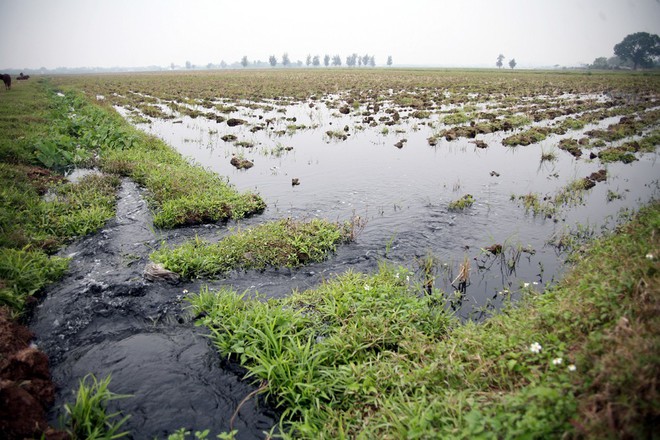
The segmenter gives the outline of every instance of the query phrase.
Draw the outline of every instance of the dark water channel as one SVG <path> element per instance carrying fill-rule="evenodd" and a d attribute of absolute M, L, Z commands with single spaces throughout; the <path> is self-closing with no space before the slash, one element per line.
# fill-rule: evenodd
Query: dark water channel
<path fill-rule="evenodd" d="M 482 150 L 466 138 L 430 147 L 426 139 L 437 131 L 425 121 L 405 118 L 385 132 L 381 124 L 373 129 L 318 103 L 312 109 L 307 103 L 271 110 L 241 108 L 227 116 L 245 119 L 249 124 L 233 127 L 205 119 L 178 115 L 175 120 L 154 120 L 139 127 L 162 138 L 184 155 L 225 177 L 239 189 L 257 191 L 269 206 L 263 214 L 241 221 L 242 226 L 283 218 L 347 220 L 358 214 L 367 223 L 356 242 L 343 246 L 326 262 L 299 269 L 233 273 L 221 280 L 185 282 L 176 286 L 145 281 L 141 275 L 151 250 L 164 241 L 174 244 L 196 235 L 214 241 L 228 232 L 228 225 L 212 225 L 155 232 L 139 188 L 129 181 L 122 183 L 117 218 L 98 234 L 71 245 L 64 253 L 74 255 L 68 277 L 52 289 L 35 314 L 32 329 L 37 333 L 39 346 L 51 356 L 54 378 L 61 387 L 57 406 L 68 400 L 79 379 L 91 371 L 98 376 L 112 375 L 111 390 L 134 395 L 116 405 L 131 416 L 127 426 L 136 438 L 164 437 L 178 428 L 226 430 L 239 402 L 256 388 L 242 381 L 243 371 L 221 360 L 200 328 L 194 327 L 181 299 L 184 289 L 195 292 L 202 284 L 229 285 L 240 291 L 249 289 L 270 297 L 283 297 L 295 289 L 303 290 L 347 269 L 371 273 L 383 259 L 419 272 L 419 261 L 428 254 L 436 257 L 436 286 L 451 294 L 454 311 L 463 319 L 479 319 L 529 286 L 541 290 L 561 275 L 564 257 L 552 243 L 578 229 L 585 236 L 615 226 L 622 209 L 634 209 L 658 196 L 657 154 L 647 153 L 631 164 L 607 164 L 575 158 L 556 147 L 562 137 L 580 138 L 582 132 L 618 121 L 617 117 L 525 147 L 505 148 L 500 142 L 508 133 L 495 133 L 478 137 L 490 146 Z M 573 179 L 585 177 L 606 167 L 608 180 L 597 184 L 579 206 L 563 208 L 553 219 L 535 217 L 511 197 L 536 192 L 550 196 Z M 234 428 L 239 429 L 239 438 L 258 438 L 276 422 L 277 415 L 260 401 L 252 399 L 240 409 Z M 451 283 L 465 258 L 471 262 L 470 281 L 462 295 L 454 294 Z M 448 211 L 448 203 L 466 194 L 472 194 L 476 204 L 463 212 Z M 232 154 L 253 160 L 254 168 L 238 171 L 229 164 Z M 241 147 L 220 138 L 228 133 L 253 144 L 251 148 Z M 481 249 L 494 244 L 503 244 L 504 254 L 494 258 Z M 328 137 L 326 130 L 345 131 L 350 135 L 345 142 Z M 541 163 L 541 153 L 554 151 L 558 159 Z M 264 130 L 250 130 L 267 119 L 274 119 Z M 292 129 L 292 117 L 306 129 Z M 291 186 L 293 177 L 301 181 L 299 186 Z M 402 149 L 393 144 L 405 138 Z"/>

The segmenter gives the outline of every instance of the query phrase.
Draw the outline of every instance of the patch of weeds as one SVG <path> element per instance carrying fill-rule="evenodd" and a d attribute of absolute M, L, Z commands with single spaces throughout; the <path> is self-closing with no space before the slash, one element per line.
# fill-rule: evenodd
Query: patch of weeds
<path fill-rule="evenodd" d="M 232 156 L 231 160 L 230 161 L 231 165 L 240 170 L 243 169 L 248 169 L 254 166 L 253 162 L 243 157 L 239 156 Z"/>
<path fill-rule="evenodd" d="M 607 195 L 606 196 L 606 200 L 608 203 L 614 201 L 614 200 L 618 200 L 623 198 L 623 196 L 622 194 L 608 189 Z"/>
<path fill-rule="evenodd" d="M 347 140 L 348 136 L 348 134 L 344 131 L 337 130 L 333 131 L 332 130 L 328 130 L 325 134 L 330 139 L 334 139 L 342 141 Z"/>
<path fill-rule="evenodd" d="M 556 160 L 557 156 L 555 152 L 553 151 L 546 151 L 542 150 L 541 154 L 541 158 L 540 161 L 543 162 L 547 161 L 551 162 Z"/>
<path fill-rule="evenodd" d="M 190 298 L 195 313 L 205 313 L 201 322 L 212 330 L 214 343 L 222 355 L 239 360 L 248 370 L 249 377 L 267 383 L 266 395 L 283 409 L 282 423 L 304 438 L 317 438 L 326 424 L 336 423 L 336 417 L 349 416 L 349 425 L 337 424 L 324 434 L 335 439 L 343 429 L 347 434 L 353 431 L 353 419 L 366 411 L 384 395 L 397 395 L 402 384 L 412 380 L 412 376 L 401 377 L 397 372 L 404 364 L 421 366 L 419 349 L 430 348 L 446 335 L 451 320 L 441 307 L 432 306 L 439 300 L 433 295 L 415 296 L 406 280 L 409 276 L 408 271 L 381 265 L 380 270 L 372 276 L 349 272 L 324 283 L 316 289 L 294 294 L 286 299 L 263 301 L 224 289 L 216 293 L 205 289 Z"/>
<path fill-rule="evenodd" d="M 457 112 L 449 114 L 442 118 L 442 123 L 449 125 L 456 125 L 463 124 L 469 121 L 470 117 L 463 111 L 457 111 Z"/>
<path fill-rule="evenodd" d="M 76 401 L 72 404 L 64 404 L 66 414 L 61 422 L 68 435 L 73 439 L 116 439 L 128 436 L 128 431 L 120 432 L 121 428 L 130 416 L 126 416 L 120 419 L 121 413 L 117 412 L 108 414 L 107 409 L 108 403 L 114 400 L 130 397 L 129 395 L 119 395 L 111 392 L 108 388 L 111 379 L 110 376 L 98 381 L 94 375 L 88 375 L 79 381 L 79 387 L 76 393 Z"/>
<path fill-rule="evenodd" d="M 586 126 L 585 122 L 579 119 L 571 118 L 567 118 L 562 121 L 558 125 L 554 130 L 555 133 L 562 134 L 566 133 L 569 130 L 581 130 Z"/>
<path fill-rule="evenodd" d="M 413 112 L 409 115 L 413 118 L 418 119 L 427 119 L 431 116 L 431 112 L 430 111 L 422 110 L 417 110 Z"/>
<path fill-rule="evenodd" d="M 607 148 L 603 150 L 598 153 L 598 157 L 602 163 L 607 163 L 616 162 L 620 161 L 626 164 L 631 163 L 637 160 L 633 152 L 630 151 L 630 148 L 623 146 L 619 147 L 613 147 Z"/>
<path fill-rule="evenodd" d="M 154 211 L 154 226 L 161 228 L 172 228 L 177 226 L 210 223 L 232 219 L 238 219 L 262 211 L 266 205 L 259 196 L 251 193 L 239 193 L 222 178 L 201 167 L 188 164 L 181 156 L 156 139 L 151 139 L 142 149 L 135 148 L 127 151 L 107 153 L 102 160 L 103 168 L 109 170 L 119 169 L 150 190 L 147 195 L 151 207 Z"/>
<path fill-rule="evenodd" d="M 40 250 L 0 248 L 0 305 L 8 305 L 18 314 L 23 312 L 29 299 L 44 287 L 61 278 L 68 268 L 68 258 L 50 257 Z"/>
<path fill-rule="evenodd" d="M 466 209 L 472 206 L 475 201 L 472 195 L 467 194 L 456 200 L 450 202 L 447 209 L 454 211 L 461 211 Z"/>
<path fill-rule="evenodd" d="M 283 409 L 279 432 L 306 438 L 406 438 L 417 436 L 428 438 L 474 438 L 492 434 L 493 438 L 564 437 L 604 438 L 615 434 L 620 437 L 647 438 L 654 433 L 656 409 L 647 403 L 654 401 L 657 358 L 638 354 L 656 352 L 658 334 L 656 253 L 659 247 L 657 229 L 660 208 L 656 204 L 614 235 L 592 244 L 576 261 L 576 266 L 564 280 L 540 296 L 527 287 L 518 307 L 509 306 L 482 323 L 460 323 L 447 315 L 435 295 L 417 295 L 410 288 L 405 270 L 381 265 L 377 274 L 367 275 L 349 272 L 310 290 L 277 300 L 264 301 L 224 289 L 215 293 L 205 288 L 190 298 L 194 313 L 203 316 L 199 322 L 210 328 L 213 340 L 221 355 L 238 361 L 247 368 L 249 378 L 267 384 L 266 398 Z"/>
<path fill-rule="evenodd" d="M 330 253 L 335 251 L 337 244 L 350 240 L 355 234 L 354 227 L 349 224 L 343 225 L 317 219 L 305 222 L 286 219 L 264 224 L 244 230 L 237 230 L 217 243 L 212 244 L 197 238 L 175 248 L 165 246 L 151 254 L 151 258 L 155 263 L 160 263 L 167 269 L 186 277 L 218 276 L 234 269 L 263 269 L 267 267 L 296 267 L 306 264 L 325 260 Z"/>
<path fill-rule="evenodd" d="M 254 142 L 250 141 L 237 141 L 239 142 L 235 142 L 235 144 L 236 146 L 246 148 L 250 148 L 254 147 Z"/>
<path fill-rule="evenodd" d="M 525 146 L 539 142 L 545 139 L 550 130 L 539 126 L 539 128 L 531 128 L 523 132 L 507 137 L 502 140 L 502 144 L 506 146 L 518 146 L 520 145 Z"/>
<path fill-rule="evenodd" d="M 555 206 L 552 204 L 547 202 L 547 198 L 542 198 L 538 193 L 534 193 L 530 192 L 530 193 L 523 195 L 517 196 L 518 200 L 522 201 L 524 207 L 526 212 L 532 212 L 534 216 L 541 215 L 550 218 L 555 214 L 556 210 Z M 516 198 L 515 194 L 512 199 Z"/>
<path fill-rule="evenodd" d="M 582 154 L 578 141 L 574 139 L 570 138 L 566 138 L 559 141 L 559 149 L 566 151 L 576 158 L 579 158 Z"/>

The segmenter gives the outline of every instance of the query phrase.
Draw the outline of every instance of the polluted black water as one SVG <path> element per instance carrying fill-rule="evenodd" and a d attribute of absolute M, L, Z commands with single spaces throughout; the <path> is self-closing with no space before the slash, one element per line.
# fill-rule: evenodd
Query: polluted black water
<path fill-rule="evenodd" d="M 99 233 L 82 240 L 66 248 L 66 254 L 72 258 L 68 276 L 51 290 L 35 312 L 31 328 L 37 333 L 39 347 L 49 355 L 53 377 L 59 391 L 50 422 L 57 424 L 64 403 L 74 401 L 79 380 L 90 372 L 100 378 L 111 375 L 111 391 L 132 396 L 115 402 L 110 407 L 131 415 L 125 426 L 135 438 L 163 438 L 180 428 L 199 429 L 212 428 L 216 433 L 238 428 L 238 438 L 259 438 L 277 422 L 276 414 L 267 406 L 254 399 L 247 400 L 237 413 L 240 402 L 256 389 L 242 379 L 245 371 L 220 359 L 203 330 L 194 326 L 181 301 L 184 287 L 146 281 L 143 272 L 149 253 L 162 239 L 152 229 L 148 209 L 135 184 L 125 179 L 120 190 L 116 218 Z"/>
<path fill-rule="evenodd" d="M 111 390 L 133 396 L 112 404 L 131 416 L 126 425 L 134 438 L 163 438 L 181 427 L 192 430 L 210 429 L 212 434 L 238 428 L 238 438 L 261 438 L 276 422 L 278 414 L 258 397 L 239 404 L 258 387 L 243 380 L 244 370 L 220 358 L 202 329 L 195 326 L 186 310 L 185 293 L 197 291 L 202 284 L 257 292 L 272 299 L 317 286 L 322 281 L 346 270 L 373 272 L 382 260 L 407 267 L 421 276 L 424 261 L 433 260 L 434 286 L 448 293 L 450 306 L 460 319 L 481 319 L 527 288 L 541 291 L 562 274 L 565 249 L 615 226 L 624 213 L 658 197 L 657 153 L 640 154 L 636 162 L 603 164 L 589 158 L 588 147 L 580 160 L 556 147 L 560 140 L 617 122 L 619 117 L 608 118 L 562 135 L 554 134 L 535 144 L 514 148 L 502 146 L 502 139 L 512 133 L 494 132 L 475 139 L 441 140 L 431 147 L 427 139 L 438 132 L 438 124 L 409 117 L 399 109 L 401 120 L 390 126 L 371 126 L 318 102 L 256 108 L 245 103 L 226 116 L 243 122 L 234 124 L 176 114 L 170 119 L 156 119 L 142 115 L 141 129 L 161 137 L 190 160 L 223 175 L 240 190 L 258 191 L 269 207 L 261 214 L 235 223 L 199 226 L 165 231 L 153 229 L 140 187 L 125 179 L 119 195 L 117 217 L 99 233 L 72 244 L 63 253 L 72 257 L 70 274 L 50 290 L 31 323 L 40 347 L 50 356 L 54 378 L 60 389 L 52 419 L 56 420 L 63 402 L 72 400 L 79 379 L 90 372 L 100 377 L 112 375 Z M 175 284 L 147 281 L 142 275 L 150 253 L 164 242 L 173 245 L 195 236 L 214 241 L 231 232 L 232 226 L 248 226 L 282 218 L 348 220 L 358 215 L 366 225 L 355 242 L 340 247 L 328 261 L 294 269 L 234 272 L 219 280 L 191 280 Z M 604 168 L 607 176 L 576 201 L 561 207 L 550 217 L 526 211 L 519 197 L 532 193 L 549 200 L 571 182 L 591 175 Z M 465 210 L 449 210 L 449 203 L 470 194 L 475 202 Z M 250 160 L 254 167 L 239 171 L 230 164 L 232 156 Z M 462 269 L 469 272 L 465 285 L 456 286 Z M 128 117 L 129 110 L 117 108 Z"/>

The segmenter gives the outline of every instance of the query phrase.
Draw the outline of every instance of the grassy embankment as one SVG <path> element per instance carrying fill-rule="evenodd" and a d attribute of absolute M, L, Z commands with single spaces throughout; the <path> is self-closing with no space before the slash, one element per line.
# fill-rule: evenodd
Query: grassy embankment
<path fill-rule="evenodd" d="M 170 227 L 242 217 L 262 210 L 265 205 L 259 196 L 250 193 L 240 194 L 219 177 L 199 167 L 191 165 L 164 143 L 132 128 L 116 113 L 89 103 L 80 93 L 72 89 L 58 94 L 49 82 L 42 80 L 17 84 L 0 98 L 0 306 L 16 319 L 24 315 L 27 307 L 44 287 L 62 277 L 68 266 L 68 260 L 52 255 L 63 245 L 73 239 L 96 231 L 115 215 L 116 192 L 120 184 L 119 176 L 128 176 L 146 187 L 150 206 L 154 213 L 154 224 L 158 227 Z M 82 380 L 76 404 L 67 407 L 70 416 L 65 426 L 72 438 L 87 438 L 83 432 L 114 432 L 122 423 L 109 420 L 114 416 L 105 416 L 105 403 L 115 397 L 107 389 L 107 379 L 97 383 L 93 377 L 91 382 Z M 63 172 L 76 166 L 97 167 L 103 172 L 86 176 L 74 184 L 63 178 Z M 9 436 L 39 435 L 39 432 L 15 432 L 9 427 Z M 43 423 L 35 420 L 35 428 Z"/>
<path fill-rule="evenodd" d="M 406 270 L 383 265 L 375 275 L 348 273 L 311 290 L 284 299 L 265 302 L 229 291 L 211 292 L 204 290 L 190 298 L 196 312 L 206 312 L 200 322 L 210 328 L 221 355 L 236 359 L 248 368 L 248 376 L 262 386 L 269 399 L 283 409 L 281 424 L 286 437 L 321 438 L 559 438 L 563 436 L 594 438 L 651 438 L 660 410 L 656 384 L 660 371 L 660 290 L 658 286 L 658 256 L 660 252 L 660 207 L 656 202 L 612 235 L 595 241 L 586 252 L 575 255 L 576 265 L 559 284 L 542 295 L 529 291 L 523 300 L 480 324 L 459 322 L 443 311 L 441 294 L 425 295 L 420 287 L 408 283 Z"/>
<path fill-rule="evenodd" d="M 83 96 L 74 91 L 68 91 L 62 96 L 57 95 L 50 84 L 30 82 L 13 88 L 10 93 L 3 94 L 0 106 L 0 178 L 2 185 L 0 197 L 0 303 L 11 306 L 18 314 L 23 310 L 26 300 L 46 284 L 60 277 L 67 265 L 64 259 L 49 256 L 63 244 L 75 237 L 85 235 L 97 230 L 114 215 L 115 194 L 120 182 L 118 176 L 128 176 L 147 188 L 149 201 L 154 213 L 154 224 L 158 227 L 169 227 L 243 217 L 263 209 L 265 205 L 257 195 L 237 192 L 220 177 L 188 163 L 167 145 L 128 126 L 119 115 L 88 103 Z M 98 166 L 104 173 L 87 176 L 75 184 L 64 180 L 61 172 L 73 166 Z"/>

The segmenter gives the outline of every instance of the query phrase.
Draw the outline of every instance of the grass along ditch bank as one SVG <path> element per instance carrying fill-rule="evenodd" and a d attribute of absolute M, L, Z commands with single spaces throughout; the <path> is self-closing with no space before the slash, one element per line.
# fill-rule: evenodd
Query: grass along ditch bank
<path fill-rule="evenodd" d="M 0 413 L 0 432 L 12 438 L 59 435 L 47 426 L 46 411 L 53 401 L 54 387 L 49 374 L 47 357 L 30 345 L 31 333 L 17 322 L 24 320 L 44 287 L 58 280 L 67 272 L 68 259 L 53 255 L 65 244 L 99 230 L 115 215 L 116 193 L 121 183 L 120 176 L 127 176 L 146 187 L 156 226 L 164 227 L 240 218 L 259 211 L 266 206 L 258 195 L 235 191 L 224 179 L 188 162 L 161 141 L 135 130 L 112 110 L 90 104 L 81 93 L 73 90 L 57 91 L 47 79 L 19 84 L 0 99 L 0 318 L 0 326 L 4 329 L 0 364 L 2 409 Z M 63 174 L 77 167 L 101 169 L 74 180 L 65 178 Z M 63 427 L 88 422 L 75 420 L 73 413 Z M 102 422 L 94 428 L 104 430 L 110 427 Z M 105 412 L 102 404 L 91 410 Z M 85 390 L 93 389 L 81 383 Z"/>
<path fill-rule="evenodd" d="M 306 222 L 287 219 L 267 223 L 244 230 L 237 230 L 217 243 L 208 243 L 197 237 L 182 245 L 172 248 L 166 245 L 151 254 L 151 259 L 166 269 L 177 273 L 186 278 L 221 275 L 235 269 L 263 269 L 269 266 L 278 267 L 298 267 L 307 263 L 323 261 L 332 252 L 336 249 L 337 244 L 353 240 L 360 221 L 358 217 L 352 222 L 341 224 L 315 219 Z"/>
<path fill-rule="evenodd" d="M 659 415 L 656 377 L 660 371 L 660 301 L 658 285 L 660 205 L 654 203 L 612 234 L 592 242 L 587 250 L 574 255 L 575 266 L 559 284 L 540 295 L 528 287 L 524 298 L 482 323 L 460 323 L 443 309 L 444 298 L 439 291 L 427 296 L 421 286 L 411 284 L 407 270 L 382 264 L 378 273 L 370 275 L 349 272 L 312 289 L 281 300 L 262 301 L 227 289 L 215 293 L 205 289 L 189 298 L 202 324 L 209 327 L 220 355 L 239 360 L 248 370 L 248 378 L 260 384 L 267 396 L 284 410 L 280 426 L 286 438 L 546 438 L 550 437 L 623 438 L 650 438 Z"/>

